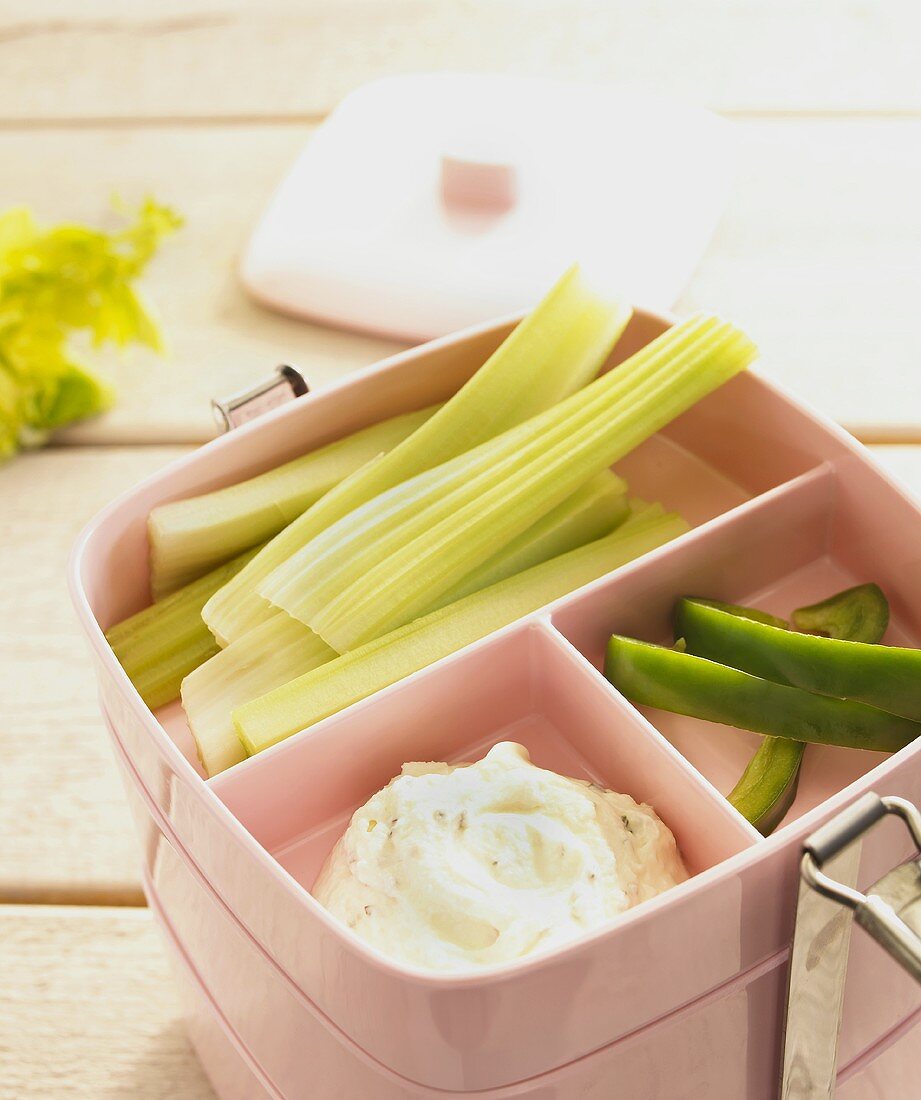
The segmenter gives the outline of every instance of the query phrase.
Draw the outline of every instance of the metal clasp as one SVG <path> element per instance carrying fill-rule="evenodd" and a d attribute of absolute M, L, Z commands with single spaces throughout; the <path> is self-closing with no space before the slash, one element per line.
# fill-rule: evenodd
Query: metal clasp
<path fill-rule="evenodd" d="M 308 382 L 296 367 L 284 363 L 267 379 L 254 386 L 223 399 L 212 399 L 212 408 L 219 427 L 226 432 L 309 392 Z"/>
<path fill-rule="evenodd" d="M 857 923 L 876 939 L 917 981 L 921 981 L 921 866 L 916 858 L 896 868 L 873 885 L 866 894 L 828 875 L 821 869 L 825 861 L 887 814 L 898 815 L 906 825 L 916 849 L 921 850 L 921 813 L 912 803 L 896 796 L 879 797 L 871 792 L 843 814 L 812 835 L 806 843 L 801 868 L 802 879 L 813 889 L 826 898 L 852 910 Z"/>
<path fill-rule="evenodd" d="M 921 850 L 921 814 L 911 802 L 895 796 L 880 797 L 871 791 L 811 835 L 803 846 L 795 930 L 792 944 L 785 1024 L 781 1091 L 781 1100 L 825 1100 L 834 1094 L 837 1069 L 837 1054 L 852 917 L 905 969 L 921 983 L 921 862 L 917 856 L 896 867 L 863 893 L 856 886 L 862 839 L 869 829 L 891 813 L 904 821 L 916 849 Z"/>

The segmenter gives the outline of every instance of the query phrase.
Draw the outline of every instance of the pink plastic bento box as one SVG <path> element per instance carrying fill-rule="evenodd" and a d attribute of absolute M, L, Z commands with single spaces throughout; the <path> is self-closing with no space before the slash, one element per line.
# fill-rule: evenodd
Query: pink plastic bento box
<path fill-rule="evenodd" d="M 690 593 L 757 605 L 779 614 L 860 580 L 877 579 L 890 597 L 893 614 L 887 641 L 921 647 L 921 510 L 850 437 L 751 372 L 730 382 L 617 465 L 635 493 L 680 511 L 695 527 L 688 535 L 210 780 L 204 780 L 178 703 L 150 713 L 104 641 L 103 629 L 149 602 L 146 515 L 158 503 L 242 479 L 377 420 L 448 397 L 482 363 L 515 323 L 505 320 L 415 348 L 252 421 L 167 467 L 105 509 L 81 535 L 70 566 L 74 600 L 94 653 L 103 709 L 140 833 L 146 891 L 188 992 L 191 1035 L 222 1097 L 351 1098 L 445 1097 L 766 1098 L 775 1094 L 787 963 L 802 837 L 868 788 L 921 801 L 921 745 L 889 757 L 838 748 L 810 748 L 795 803 L 782 828 L 765 840 L 724 800 L 758 739 L 744 732 L 632 707 L 597 671 L 611 631 L 665 641 L 674 598 Z M 593 780 L 653 804 L 674 832 L 693 877 L 569 947 L 469 976 L 441 976 L 412 970 L 376 955 L 327 914 L 308 893 L 315 875 L 353 810 L 412 759 L 474 759 L 501 738 L 522 741 L 538 764 Z M 864 1096 L 918 1045 L 909 1031 L 921 1016 L 921 991 L 868 937 L 854 934 L 839 1063 L 840 1096 Z M 861 881 L 872 882 L 908 852 L 893 826 L 881 825 L 863 846 Z M 614 365 L 669 326 L 665 318 L 638 311 L 611 359 Z"/>

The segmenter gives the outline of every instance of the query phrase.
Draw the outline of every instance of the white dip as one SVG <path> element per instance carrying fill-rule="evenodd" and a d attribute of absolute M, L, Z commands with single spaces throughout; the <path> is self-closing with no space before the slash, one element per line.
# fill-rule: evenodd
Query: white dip
<path fill-rule="evenodd" d="M 375 949 L 404 963 L 439 971 L 458 971 L 505 962 L 573 939 L 688 878 L 672 834 L 650 806 L 637 804 L 632 798 L 534 766 L 523 746 L 509 742 L 497 744 L 480 762 L 455 767 L 438 763 L 412 763 L 354 814 L 319 875 L 312 893 L 326 908 Z"/>

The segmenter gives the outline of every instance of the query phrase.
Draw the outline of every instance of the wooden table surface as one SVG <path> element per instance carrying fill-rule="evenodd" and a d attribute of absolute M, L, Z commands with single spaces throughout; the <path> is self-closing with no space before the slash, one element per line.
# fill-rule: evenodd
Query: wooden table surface
<path fill-rule="evenodd" d="M 108 364 L 121 396 L 111 415 L 64 432 L 54 445 L 0 468 L 0 751 L 0 1097 L 202 1097 L 211 1093 L 182 1033 L 176 1002 L 141 894 L 130 824 L 98 715 L 89 665 L 65 591 L 63 562 L 78 528 L 106 500 L 213 433 L 208 400 L 254 380 L 281 357 L 300 363 L 315 383 L 328 382 L 395 349 L 395 344 L 277 317 L 250 304 L 236 284 L 234 259 L 277 180 L 335 103 L 356 85 L 381 74 L 440 68 L 526 73 L 643 84 L 706 103 L 737 122 L 741 164 L 732 201 L 680 308 L 713 307 L 743 323 L 763 347 L 765 369 L 873 445 L 883 462 L 921 493 L 921 212 L 921 84 L 917 76 L 918 6 L 910 2 L 710 0 L 312 0 L 33 0 L 27 5 L 0 0 L 0 206 L 30 203 L 44 219 L 99 220 L 113 191 L 131 201 L 149 193 L 178 207 L 188 224 L 155 262 L 145 283 L 162 314 L 173 352 L 166 362 L 136 351 Z"/>

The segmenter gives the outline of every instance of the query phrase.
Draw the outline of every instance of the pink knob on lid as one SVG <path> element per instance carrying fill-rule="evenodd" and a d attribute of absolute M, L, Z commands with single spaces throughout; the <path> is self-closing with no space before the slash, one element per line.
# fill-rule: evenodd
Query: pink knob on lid
<path fill-rule="evenodd" d="M 456 209 L 463 208 L 499 213 L 513 206 L 517 197 L 517 172 L 515 166 L 510 163 L 449 154 L 443 154 L 441 160 L 441 193 L 445 206 Z"/>

